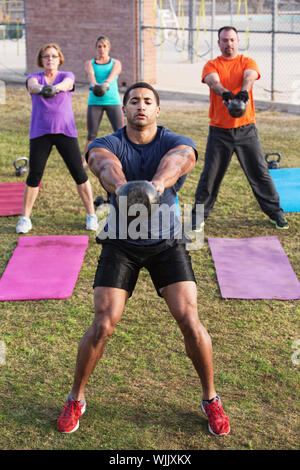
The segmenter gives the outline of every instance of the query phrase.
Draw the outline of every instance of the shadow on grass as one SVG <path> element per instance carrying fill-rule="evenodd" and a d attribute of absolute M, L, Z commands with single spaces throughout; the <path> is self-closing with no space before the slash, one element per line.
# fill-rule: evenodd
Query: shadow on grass
<path fill-rule="evenodd" d="M 63 403 L 59 406 L 54 406 L 47 402 L 42 402 L 39 398 L 33 406 L 24 405 L 14 410 L 6 410 L 5 414 L 11 429 L 19 429 L 14 441 L 10 441 L 11 448 L 27 449 L 25 448 L 37 449 L 70 447 L 75 448 L 96 448 L 101 435 L 101 447 L 105 449 L 126 449 L 167 448 L 170 443 L 165 441 L 166 436 L 172 436 L 170 448 L 174 448 L 176 441 L 186 442 L 202 434 L 208 435 L 207 419 L 202 415 L 199 404 L 199 413 L 191 410 L 182 409 L 179 405 L 162 402 L 158 400 L 137 405 L 119 400 L 113 403 L 94 404 L 92 400 L 88 400 L 86 412 L 80 420 L 80 427 L 78 431 L 69 435 L 62 434 L 57 431 L 56 422 L 63 408 Z M 46 444 L 43 439 L 48 436 Z"/>
<path fill-rule="evenodd" d="M 16 227 L 20 217 L 19 215 L 17 216 L 13 216 L 5 217 L 5 220 L 3 225 L 1 228 L 1 234 L 13 234 L 17 236 L 16 231 Z"/>

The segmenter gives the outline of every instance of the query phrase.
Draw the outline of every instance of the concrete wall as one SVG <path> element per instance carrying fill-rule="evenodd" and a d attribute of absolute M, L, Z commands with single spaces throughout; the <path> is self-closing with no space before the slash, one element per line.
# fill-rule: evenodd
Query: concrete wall
<path fill-rule="evenodd" d="M 121 60 L 123 69 L 119 79 L 120 88 L 126 87 L 132 83 L 142 78 L 152 84 L 156 82 L 156 51 L 151 42 L 150 34 L 146 31 L 144 35 L 144 54 L 143 78 L 141 74 L 139 60 L 139 0 L 71 0 L 26 0 L 25 4 L 26 12 L 26 35 L 27 69 L 28 74 L 40 70 L 35 63 L 37 53 L 40 47 L 49 42 L 55 42 L 60 46 L 65 57 L 65 62 L 60 70 L 71 70 L 75 75 L 77 83 L 87 83 L 84 71 L 84 62 L 95 55 L 95 40 L 100 35 L 107 35 L 111 42 L 111 56 Z M 144 24 L 151 24 L 152 16 L 153 0 L 143 0 Z"/>

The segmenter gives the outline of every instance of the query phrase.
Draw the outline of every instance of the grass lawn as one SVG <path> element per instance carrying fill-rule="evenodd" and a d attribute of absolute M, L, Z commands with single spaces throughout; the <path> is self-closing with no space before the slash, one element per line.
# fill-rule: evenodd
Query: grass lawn
<path fill-rule="evenodd" d="M 300 306 L 298 301 L 221 299 L 220 292 L 207 237 L 227 237 L 240 238 L 277 235 L 296 273 L 300 279 L 300 213 L 287 214 L 291 229 L 284 231 L 277 231 L 260 210 L 235 155 L 224 180 L 215 208 L 205 226 L 205 244 L 201 250 L 191 252 L 199 292 L 199 316 L 213 339 L 216 390 L 220 395 L 231 422 L 231 432 L 226 438 L 215 438 L 207 430 L 207 420 L 200 411 L 201 391 L 199 380 L 185 352 L 182 337 L 163 300 L 157 297 L 147 271 L 142 271 L 135 291 L 120 322 L 87 386 L 87 411 L 81 420 L 79 431 L 70 435 L 61 435 L 56 430 L 56 422 L 71 387 L 78 343 L 93 318 L 93 279 L 100 250 L 94 235 L 85 231 L 85 213 L 74 184 L 55 148 L 48 162 L 41 191 L 32 214 L 33 228 L 29 235 L 89 235 L 89 246 L 72 296 L 64 300 L 52 300 L 0 302 L 0 341 L 6 346 L 6 361 L 0 367 L 0 449 L 83 450 L 250 450 L 294 450 L 299 448 L 299 365 L 292 361 L 293 345 L 300 338 L 299 325 Z M 19 156 L 28 156 L 28 132 L 31 109 L 30 97 L 23 88 L 7 89 L 7 103 L 0 106 L 0 182 L 22 181 L 14 175 L 13 160 Z M 199 152 L 199 160 L 180 193 L 180 203 L 191 203 L 203 165 L 203 157 L 208 129 L 207 110 L 192 106 L 172 107 L 168 104 L 162 108 L 159 122 L 175 132 L 188 135 L 196 142 Z M 265 152 L 277 151 L 282 154 L 281 167 L 299 167 L 300 117 L 278 113 L 257 112 L 257 124 Z M 18 217 L 0 217 L 0 276 L 4 270 L 17 244 L 18 236 L 15 232 Z M 82 150 L 86 136 L 86 114 L 87 92 L 76 91 L 72 101 Z M 93 174 L 89 173 L 95 196 L 105 194 Z M 111 133 L 110 125 L 105 117 L 98 135 Z"/>

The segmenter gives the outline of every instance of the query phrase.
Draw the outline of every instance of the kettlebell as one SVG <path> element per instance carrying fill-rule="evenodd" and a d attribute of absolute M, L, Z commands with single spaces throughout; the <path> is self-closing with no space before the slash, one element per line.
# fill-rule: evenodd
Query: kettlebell
<path fill-rule="evenodd" d="M 99 207 L 99 206 L 108 202 L 109 201 L 106 201 L 104 197 L 100 196 L 99 196 L 95 198 L 94 203 L 95 208 Z"/>
<path fill-rule="evenodd" d="M 152 204 L 159 204 L 161 197 L 161 195 L 156 189 L 149 181 L 145 180 L 136 180 L 134 181 L 130 181 L 123 185 L 120 190 L 117 197 L 117 203 L 121 211 L 124 210 L 126 211 L 126 215 L 131 205 L 137 204 L 141 204 L 145 206 L 150 217 L 150 213 Z M 126 207 L 120 207 L 120 197 L 126 196 Z"/>
<path fill-rule="evenodd" d="M 271 152 L 266 154 L 265 155 L 265 159 L 267 163 L 269 169 L 279 169 L 280 167 L 279 163 L 281 159 L 281 154 L 277 152 Z M 269 160 L 269 156 L 271 156 L 272 155 L 276 155 L 277 157 L 277 159 L 275 160 Z"/>
<path fill-rule="evenodd" d="M 243 101 L 236 98 L 229 102 L 224 102 L 227 107 L 228 107 L 228 111 L 231 116 L 235 118 L 239 118 L 239 117 L 243 116 L 246 110 L 246 103 Z"/>
<path fill-rule="evenodd" d="M 15 172 L 16 176 L 20 176 L 25 173 L 27 172 L 28 157 L 19 157 L 15 159 L 13 163 L 15 168 Z M 18 162 L 22 162 L 21 161 L 25 162 L 22 164 L 18 164 Z"/>

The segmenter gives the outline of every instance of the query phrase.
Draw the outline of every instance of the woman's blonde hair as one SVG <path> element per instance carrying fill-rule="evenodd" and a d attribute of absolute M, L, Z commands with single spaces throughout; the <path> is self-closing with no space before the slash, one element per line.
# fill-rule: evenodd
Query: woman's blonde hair
<path fill-rule="evenodd" d="M 62 52 L 59 46 L 55 43 L 49 43 L 40 48 L 40 49 L 37 55 L 36 62 L 39 67 L 43 67 L 42 58 L 42 57 L 44 53 L 48 48 L 52 48 L 56 49 L 57 52 L 59 57 L 59 66 L 63 64 L 64 62 L 64 57 Z"/>

